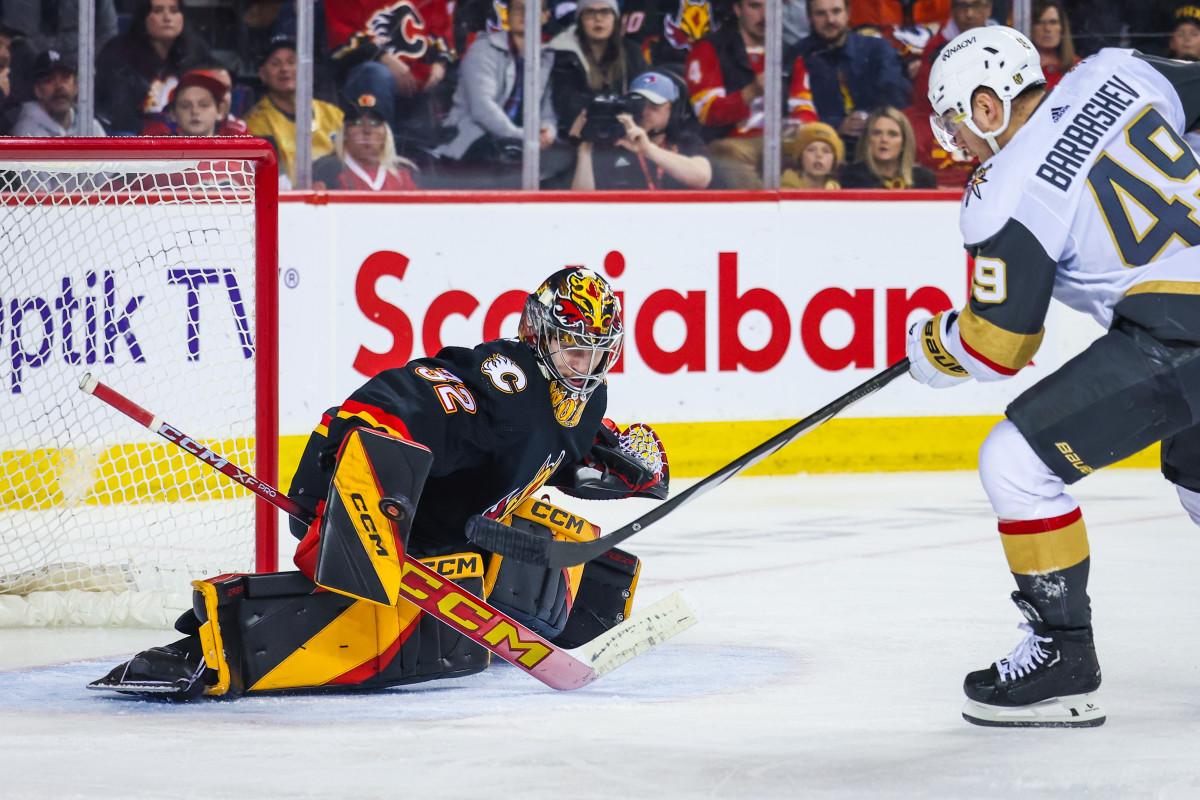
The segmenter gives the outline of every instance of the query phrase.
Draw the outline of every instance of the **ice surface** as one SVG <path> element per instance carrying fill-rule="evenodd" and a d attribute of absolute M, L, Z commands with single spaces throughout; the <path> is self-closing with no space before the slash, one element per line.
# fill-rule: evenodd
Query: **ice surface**
<path fill-rule="evenodd" d="M 637 606 L 684 587 L 703 617 L 697 626 L 580 691 L 558 694 L 505 664 L 468 679 L 367 694 L 248 698 L 171 706 L 86 692 L 83 685 L 135 650 L 174 638 L 162 631 L 0 631 L 0 797 L 9 798 L 703 798 L 1200 798 L 1200 581 L 1200 535 L 1179 506 L 1172 487 L 1153 471 L 1100 472 L 1072 489 L 1082 504 L 1092 546 L 1092 596 L 1108 723 L 1089 730 L 999 730 L 974 727 L 960 719 L 962 675 L 1008 653 L 1019 639 L 1019 616 L 1007 598 L 1013 587 L 986 500 L 973 473 L 736 478 L 627 542 L 644 561 Z M 566 504 L 610 530 L 644 511 L 651 501 Z"/>

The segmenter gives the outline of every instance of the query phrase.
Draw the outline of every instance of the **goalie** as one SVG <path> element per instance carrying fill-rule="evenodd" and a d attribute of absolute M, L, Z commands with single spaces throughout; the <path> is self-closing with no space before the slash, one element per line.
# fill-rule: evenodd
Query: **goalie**
<path fill-rule="evenodd" d="M 466 520 L 477 513 L 544 536 L 590 539 L 599 536 L 598 528 L 535 495 L 548 484 L 580 498 L 667 497 L 669 473 L 661 441 L 648 426 L 637 424 L 622 430 L 605 418 L 607 374 L 619 356 L 623 334 L 620 303 L 607 283 L 589 269 L 571 268 L 554 273 L 526 300 L 517 339 L 489 341 L 471 349 L 453 347 L 378 374 L 325 416 L 308 441 L 288 494 L 316 516 L 311 526 L 292 519 L 298 572 L 223 576 L 195 583 L 195 608 L 175 624 L 184 639 L 140 653 L 89 687 L 180 699 L 268 691 L 331 688 L 375 688 L 474 674 L 488 667 L 489 651 L 386 589 L 390 570 L 398 574 L 405 553 L 559 645 L 572 648 L 616 625 L 629 614 L 640 565 L 636 557 L 614 550 L 581 567 L 553 571 L 478 551 L 465 537 Z"/>

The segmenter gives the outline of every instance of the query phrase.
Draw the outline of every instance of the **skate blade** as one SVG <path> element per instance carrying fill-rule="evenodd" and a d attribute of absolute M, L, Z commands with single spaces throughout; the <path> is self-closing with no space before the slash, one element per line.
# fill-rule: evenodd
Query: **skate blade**
<path fill-rule="evenodd" d="M 180 692 L 182 687 L 173 682 L 153 681 L 110 681 L 106 677 L 86 684 L 86 688 L 91 690 L 110 691 L 125 694 L 148 695 L 162 695 Z"/>
<path fill-rule="evenodd" d="M 965 720 L 975 725 L 999 727 L 1095 727 L 1103 724 L 1107 716 L 1098 702 L 1094 693 L 1048 699 L 1033 705 L 1017 707 L 994 706 L 967 699 L 962 711 Z"/>

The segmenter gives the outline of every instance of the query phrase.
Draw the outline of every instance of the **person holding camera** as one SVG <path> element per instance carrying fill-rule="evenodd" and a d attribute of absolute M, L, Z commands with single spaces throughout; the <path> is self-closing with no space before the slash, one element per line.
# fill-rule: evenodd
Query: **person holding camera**
<path fill-rule="evenodd" d="M 547 42 L 546 49 L 554 55 L 551 75 L 551 94 L 560 127 L 559 136 L 565 135 L 596 96 L 606 93 L 623 94 L 629 90 L 630 80 L 649 68 L 637 44 L 624 38 L 617 0 L 580 0 L 576 12 L 576 23 Z"/>
<path fill-rule="evenodd" d="M 578 142 L 576 166 L 572 187 L 577 190 L 618 189 L 625 190 L 706 189 L 712 178 L 712 166 L 705 154 L 706 148 L 696 123 L 685 115 L 686 107 L 680 105 L 680 91 L 675 81 L 663 73 L 647 72 L 632 80 L 630 94 L 623 98 L 599 97 L 576 120 L 570 132 L 571 143 Z"/>

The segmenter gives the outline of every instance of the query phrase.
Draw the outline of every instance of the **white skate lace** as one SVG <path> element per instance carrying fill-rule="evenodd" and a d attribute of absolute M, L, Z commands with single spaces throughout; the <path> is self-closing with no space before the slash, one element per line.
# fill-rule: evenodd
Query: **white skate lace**
<path fill-rule="evenodd" d="M 1028 674 L 1038 667 L 1044 664 L 1049 655 L 1042 647 L 1042 643 L 1053 642 L 1051 638 L 1038 636 L 1029 624 L 1023 623 L 1017 626 L 1026 633 L 1025 637 L 1007 657 L 995 662 L 1001 680 L 1007 682 Z"/>

